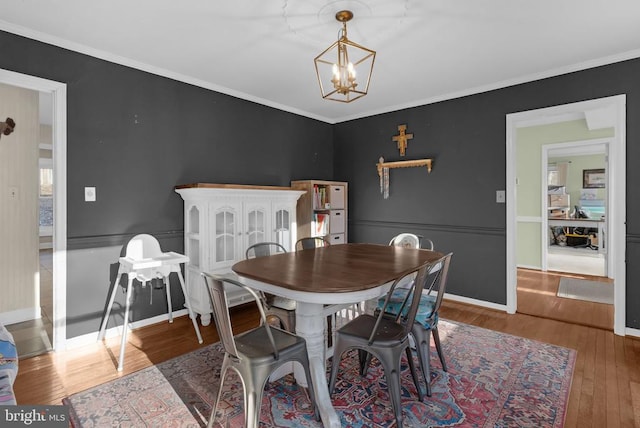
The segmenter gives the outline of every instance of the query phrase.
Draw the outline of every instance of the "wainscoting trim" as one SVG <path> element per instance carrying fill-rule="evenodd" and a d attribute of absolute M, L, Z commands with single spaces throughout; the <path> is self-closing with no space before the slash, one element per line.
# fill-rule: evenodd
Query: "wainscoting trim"
<path fill-rule="evenodd" d="M 67 249 L 72 250 L 96 248 L 124 245 L 134 236 L 139 233 L 134 233 L 132 234 L 97 235 L 95 236 L 79 237 L 77 238 L 69 237 L 67 243 Z M 162 247 L 162 241 L 170 239 L 184 239 L 184 230 L 178 230 L 176 231 L 152 232 L 146 232 L 157 238 L 160 242 Z"/>
<path fill-rule="evenodd" d="M 372 227 L 390 228 L 402 231 L 410 230 L 417 231 L 432 231 L 467 234 L 483 235 L 506 236 L 506 228 L 502 227 L 463 226 L 451 225 L 444 225 L 416 223 L 379 221 L 365 220 L 349 220 L 349 227 L 359 227 L 357 226 Z"/>

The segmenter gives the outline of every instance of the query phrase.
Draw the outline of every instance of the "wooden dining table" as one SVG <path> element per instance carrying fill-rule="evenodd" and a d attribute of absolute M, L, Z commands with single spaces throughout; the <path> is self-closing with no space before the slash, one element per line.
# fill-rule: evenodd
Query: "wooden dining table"
<path fill-rule="evenodd" d="M 328 305 L 335 305 L 337 310 L 347 304 L 353 304 L 376 298 L 384 294 L 396 279 L 424 264 L 441 258 L 443 254 L 429 250 L 404 248 L 395 246 L 372 244 L 348 243 L 245 260 L 232 265 L 232 269 L 238 276 L 238 280 L 255 289 L 292 299 L 297 302 L 296 315 L 296 333 L 306 339 L 313 386 L 322 421 L 325 427 L 341 427 L 340 419 L 332 405 L 326 377 L 326 365 L 325 320 Z M 304 375 L 296 371 L 296 379 L 303 386 L 307 385 Z"/>

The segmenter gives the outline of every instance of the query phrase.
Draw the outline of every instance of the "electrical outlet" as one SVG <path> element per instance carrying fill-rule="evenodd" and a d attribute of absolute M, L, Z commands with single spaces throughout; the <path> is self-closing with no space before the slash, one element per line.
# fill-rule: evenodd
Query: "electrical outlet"
<path fill-rule="evenodd" d="M 85 201 L 87 202 L 91 202 L 96 201 L 96 188 L 94 187 L 85 187 L 84 192 L 85 190 Z"/>
<path fill-rule="evenodd" d="M 506 201 L 506 195 L 505 190 L 497 190 L 496 193 L 496 203 L 505 203 Z"/>

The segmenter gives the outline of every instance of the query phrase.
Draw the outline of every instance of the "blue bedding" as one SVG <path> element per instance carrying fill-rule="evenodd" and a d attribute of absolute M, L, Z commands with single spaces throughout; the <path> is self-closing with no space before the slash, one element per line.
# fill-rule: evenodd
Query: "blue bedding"
<path fill-rule="evenodd" d="M 0 324 L 0 405 L 13 405 L 17 404 L 13 390 L 13 386 L 18 370 L 18 363 L 17 350 L 12 335 L 6 329 L 4 325 Z"/>

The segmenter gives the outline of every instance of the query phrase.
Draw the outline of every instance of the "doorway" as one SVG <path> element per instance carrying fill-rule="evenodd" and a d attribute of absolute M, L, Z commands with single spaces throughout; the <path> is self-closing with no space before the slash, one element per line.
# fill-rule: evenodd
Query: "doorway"
<path fill-rule="evenodd" d="M 541 271 L 556 271 L 602 277 L 609 277 L 607 250 L 608 229 L 607 224 L 608 181 L 607 177 L 610 170 L 608 163 L 609 139 L 605 138 L 542 145 L 542 178 L 547 177 L 540 193 L 545 194 L 541 215 L 542 219 L 541 238 Z M 597 170 L 604 180 L 596 184 L 585 183 L 585 173 Z"/>
<path fill-rule="evenodd" d="M 66 84 L 0 69 L 0 83 L 31 90 L 51 95 L 51 99 L 53 162 L 53 172 L 52 177 L 54 192 L 52 200 L 53 204 L 53 214 L 56 220 L 53 227 L 51 257 L 53 306 L 52 325 L 53 341 L 52 346 L 54 350 L 64 350 L 66 346 L 66 249 L 67 236 L 66 191 Z"/>
<path fill-rule="evenodd" d="M 607 221 L 609 244 L 607 251 L 609 276 L 615 279 L 614 286 L 614 311 L 613 322 L 614 334 L 625 335 L 625 266 L 624 261 L 625 247 L 626 165 L 625 138 L 626 122 L 625 110 L 626 98 L 623 94 L 616 96 L 506 115 L 507 125 L 507 260 L 507 311 L 514 314 L 518 308 L 517 294 L 518 264 L 517 257 L 518 241 L 533 233 L 532 238 L 527 242 L 534 242 L 537 247 L 537 254 L 541 254 L 541 235 L 544 222 L 539 206 L 544 206 L 547 195 L 542 195 L 532 203 L 537 204 L 536 215 L 522 216 L 519 212 L 524 198 L 518 199 L 520 193 L 518 179 L 524 172 L 517 167 L 518 129 L 535 125 L 564 122 L 581 119 L 602 128 L 607 127 L 614 131 L 609 146 L 609 191 L 607 195 L 607 206 L 609 210 Z M 542 178 L 536 184 L 539 193 Z M 530 228 L 522 227 L 523 222 L 528 222 Z M 541 156 L 539 150 L 537 157 Z"/>

